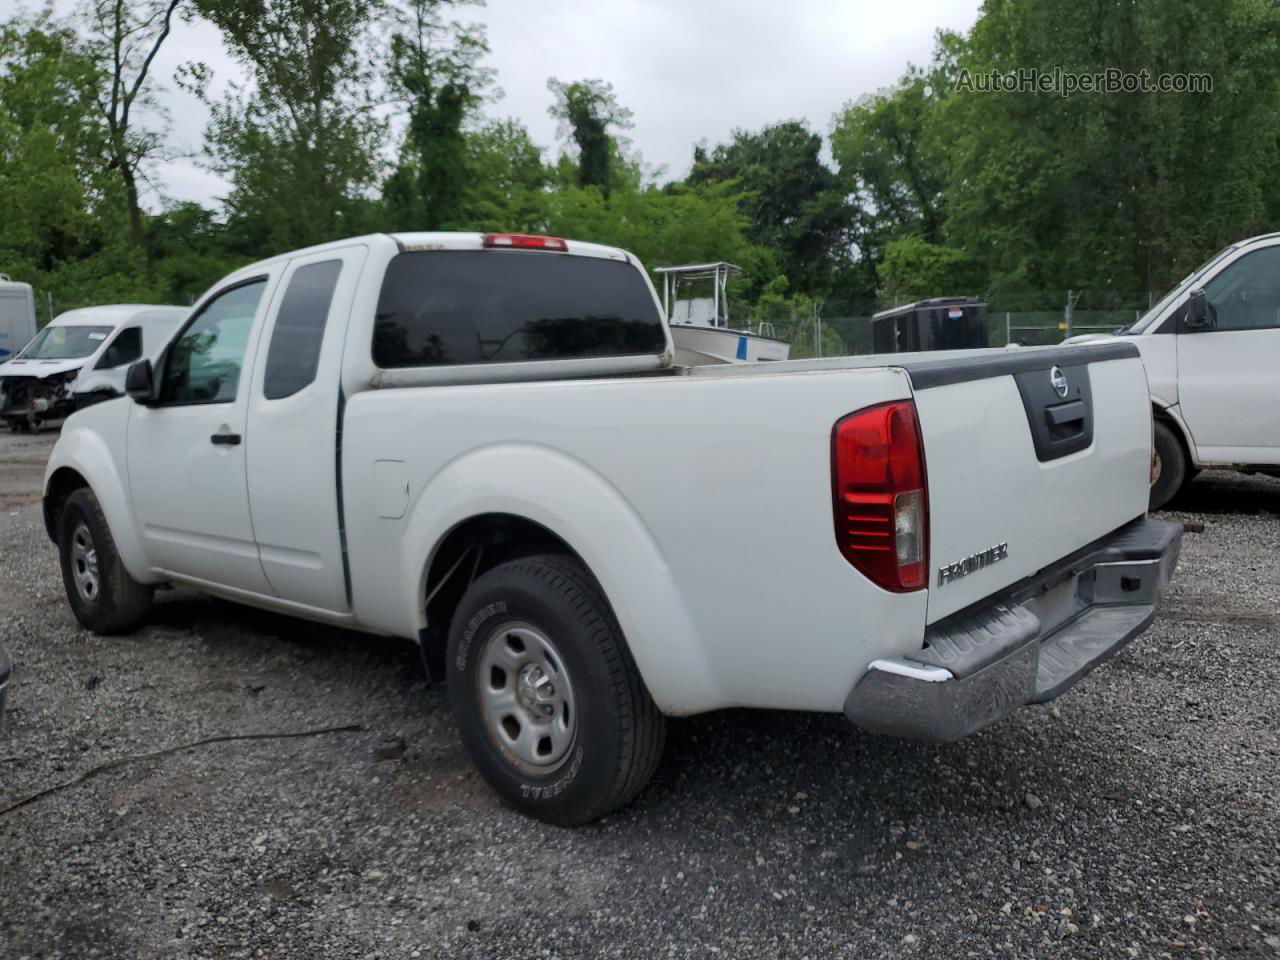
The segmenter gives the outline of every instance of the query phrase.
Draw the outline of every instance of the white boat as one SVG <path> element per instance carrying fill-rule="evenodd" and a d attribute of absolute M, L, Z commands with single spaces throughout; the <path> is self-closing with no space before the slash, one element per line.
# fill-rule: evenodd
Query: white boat
<path fill-rule="evenodd" d="M 663 304 L 672 333 L 676 364 L 684 366 L 785 360 L 789 358 L 790 344 L 775 338 L 772 325 L 762 321 L 754 331 L 749 324 L 733 323 L 728 316 L 727 280 L 742 272 L 738 266 L 723 262 L 655 268 L 655 272 L 663 276 Z M 711 296 L 694 296 L 695 286 L 711 283 Z"/>

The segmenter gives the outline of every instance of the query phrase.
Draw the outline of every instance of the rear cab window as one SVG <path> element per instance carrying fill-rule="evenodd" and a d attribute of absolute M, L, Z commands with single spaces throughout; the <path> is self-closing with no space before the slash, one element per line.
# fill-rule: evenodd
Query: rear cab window
<path fill-rule="evenodd" d="M 414 251 L 397 254 L 389 264 L 380 293 L 371 350 L 375 364 L 383 369 L 653 355 L 666 350 L 666 332 L 661 312 L 642 273 L 630 263 L 588 256 L 512 250 Z"/>

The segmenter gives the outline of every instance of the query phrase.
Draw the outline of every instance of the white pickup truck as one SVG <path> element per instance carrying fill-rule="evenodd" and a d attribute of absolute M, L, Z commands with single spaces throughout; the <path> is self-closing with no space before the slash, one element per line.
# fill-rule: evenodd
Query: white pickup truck
<path fill-rule="evenodd" d="M 73 414 L 49 459 L 43 507 L 48 531 L 60 550 L 67 596 L 79 621 L 102 634 L 130 630 L 142 623 L 155 585 L 168 582 L 305 619 L 418 641 L 445 671 L 461 739 L 485 778 L 516 807 L 555 824 L 585 823 L 629 801 L 652 775 L 664 742 L 664 718 L 735 706 L 842 712 L 869 732 L 942 740 L 965 736 L 1025 704 L 1051 700 L 1148 626 L 1178 553 L 1182 527 L 1147 517 L 1152 421 L 1142 363 L 1130 343 L 673 369 L 670 333 L 646 273 L 629 253 L 590 244 L 521 235 L 405 234 L 362 237 L 282 256 L 238 270 L 205 295 L 157 362 L 131 366 L 124 397 Z"/>
<path fill-rule="evenodd" d="M 1155 420 L 1156 473 L 1151 492 L 1151 508 L 1163 506 L 1203 467 L 1228 467 L 1280 476 L 1280 233 L 1256 237 L 1228 246 L 1194 271 L 1119 337 L 1139 347 L 1147 371 Z M 1070 342 L 1102 342 L 1107 338 L 1088 334 Z"/>

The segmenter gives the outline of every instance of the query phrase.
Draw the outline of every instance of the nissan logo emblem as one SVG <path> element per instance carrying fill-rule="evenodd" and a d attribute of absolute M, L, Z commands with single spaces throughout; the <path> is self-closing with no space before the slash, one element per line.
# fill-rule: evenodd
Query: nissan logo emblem
<path fill-rule="evenodd" d="M 1053 366 L 1050 371 L 1050 381 L 1051 385 L 1060 398 L 1064 398 L 1068 395 L 1069 385 L 1066 376 L 1058 366 Z"/>

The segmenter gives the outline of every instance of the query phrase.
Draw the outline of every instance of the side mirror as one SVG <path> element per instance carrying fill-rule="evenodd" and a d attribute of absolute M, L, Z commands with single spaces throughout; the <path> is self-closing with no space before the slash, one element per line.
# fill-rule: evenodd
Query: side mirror
<path fill-rule="evenodd" d="M 149 359 L 144 359 L 135 362 L 128 367 L 125 380 L 125 393 L 136 402 L 143 405 L 152 405 L 155 401 L 155 380 L 152 364 Z"/>
<path fill-rule="evenodd" d="M 1189 294 L 1187 311 L 1184 322 L 1185 327 L 1189 330 L 1200 330 L 1209 329 L 1213 324 L 1205 292 L 1202 288 L 1193 290 Z"/>

